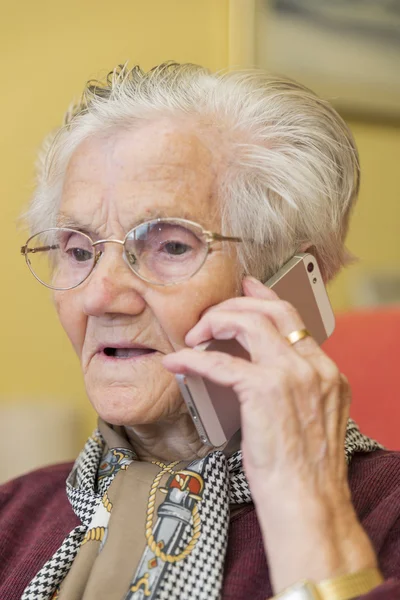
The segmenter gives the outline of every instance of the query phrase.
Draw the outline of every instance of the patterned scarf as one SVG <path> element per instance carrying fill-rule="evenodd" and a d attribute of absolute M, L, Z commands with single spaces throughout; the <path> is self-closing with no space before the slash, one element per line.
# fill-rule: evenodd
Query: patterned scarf
<path fill-rule="evenodd" d="M 251 503 L 251 494 L 242 466 L 242 457 L 240 449 L 227 458 L 221 451 L 214 451 L 204 458 L 188 463 L 146 463 L 139 461 L 126 439 L 117 436 L 113 429 L 103 423 L 87 441 L 67 480 L 67 495 L 74 511 L 82 524 L 73 529 L 49 561 L 44 565 L 24 591 L 21 600 L 74 600 L 99 598 L 133 600 L 177 600 L 183 598 L 198 600 L 219 600 L 222 588 L 224 563 L 228 536 L 230 505 L 241 506 Z M 355 452 L 370 452 L 382 447 L 378 443 L 363 435 L 353 421 L 349 419 L 345 442 L 345 453 L 347 464 Z"/>

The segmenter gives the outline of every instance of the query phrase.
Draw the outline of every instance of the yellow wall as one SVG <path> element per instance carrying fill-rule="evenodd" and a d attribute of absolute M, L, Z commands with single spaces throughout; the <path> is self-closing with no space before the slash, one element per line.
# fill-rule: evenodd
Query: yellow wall
<path fill-rule="evenodd" d="M 72 98 L 79 95 L 87 79 L 106 74 L 113 66 L 129 59 L 131 63 L 139 63 L 146 69 L 168 59 L 199 63 L 214 69 L 226 67 L 228 60 L 228 0 L 116 0 L 110 3 L 103 0 L 25 0 L 4 6 L 0 23 L 0 68 L 3 79 L 1 87 L 1 221 L 2 225 L 1 248 L 1 352 L 0 401 L 16 403 L 25 400 L 73 404 L 83 408 L 84 430 L 93 425 L 94 419 L 85 396 L 77 361 L 56 320 L 47 290 L 35 282 L 19 255 L 19 247 L 25 240 L 25 236 L 16 234 L 16 220 L 32 189 L 34 163 L 36 151 L 44 135 L 59 123 Z"/>
<path fill-rule="evenodd" d="M 399 178 L 400 152 L 400 124 L 384 125 L 361 122 L 349 122 L 356 139 L 360 154 L 361 168 L 361 187 L 359 199 L 354 212 L 347 243 L 348 248 L 359 257 L 359 262 L 344 270 L 333 283 L 329 290 L 335 309 L 345 309 L 352 305 L 352 290 L 366 273 L 384 268 L 400 271 L 400 189 Z"/>
<path fill-rule="evenodd" d="M 32 189 L 35 154 L 43 136 L 60 122 L 61 116 L 71 99 L 79 94 L 86 80 L 104 74 L 113 66 L 128 59 L 147 68 L 167 59 L 201 63 L 215 70 L 228 65 L 228 0 L 122 0 L 110 3 L 103 0 L 37 0 L 33 1 L 7 4 L 7 13 L 0 21 L 2 87 L 1 92 L 1 220 L 2 226 L 1 247 L 1 355 L 0 400 L 5 404 L 22 400 L 69 404 L 82 410 L 82 430 L 86 432 L 95 420 L 86 400 L 77 362 L 57 322 L 47 290 L 36 283 L 19 255 L 19 247 L 25 240 L 25 235 L 16 232 L 16 220 Z M 354 123 L 354 130 L 360 147 L 364 174 L 362 192 L 349 240 L 350 249 L 364 257 L 364 266 L 371 267 L 387 264 L 400 267 L 400 246 L 398 239 L 400 208 L 397 179 L 400 148 L 399 133 L 393 127 Z M 363 266 L 357 265 L 339 278 L 331 290 L 335 306 L 343 308 L 349 305 L 348 283 L 351 275 Z"/>

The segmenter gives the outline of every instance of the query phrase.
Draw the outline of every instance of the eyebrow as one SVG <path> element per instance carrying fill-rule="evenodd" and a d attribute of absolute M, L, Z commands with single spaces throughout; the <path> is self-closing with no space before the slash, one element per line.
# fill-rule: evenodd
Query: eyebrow
<path fill-rule="evenodd" d="M 203 226 L 202 222 L 185 211 L 179 211 L 180 215 L 173 214 L 169 211 L 160 209 L 135 220 L 128 225 L 127 232 L 139 225 L 145 222 L 161 218 L 180 218 L 198 222 Z M 93 229 L 93 225 L 90 223 L 82 221 L 61 212 L 57 217 L 56 226 L 75 229 L 88 235 L 96 233 Z"/>

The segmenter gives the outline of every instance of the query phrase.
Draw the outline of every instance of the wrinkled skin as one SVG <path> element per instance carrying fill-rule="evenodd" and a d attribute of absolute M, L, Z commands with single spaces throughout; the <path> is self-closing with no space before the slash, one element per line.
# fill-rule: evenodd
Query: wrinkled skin
<path fill-rule="evenodd" d="M 368 538 L 358 522 L 350 498 L 343 447 L 350 395 L 347 382 L 311 337 L 290 346 L 284 336 L 304 326 L 296 310 L 258 282 L 246 277 L 241 288 L 242 275 L 233 249 L 219 243 L 199 272 L 192 279 L 173 287 L 158 287 L 141 281 L 122 260 L 121 245 L 109 244 L 90 278 L 75 290 L 54 293 L 60 320 L 80 358 L 88 395 L 97 413 L 108 422 L 124 426 L 141 459 L 161 458 L 165 460 L 202 456 L 205 452 L 182 402 L 173 373 L 194 373 L 236 390 L 241 406 L 244 463 L 263 536 L 275 593 L 300 579 L 320 580 L 376 565 L 376 558 Z M 186 217 L 215 232 L 221 231 L 216 188 L 226 160 L 221 143 L 209 144 L 190 127 L 167 120 L 150 123 L 135 131 L 117 132 L 85 141 L 75 152 L 68 167 L 61 202 L 61 214 L 77 221 L 93 238 L 122 238 L 139 219 L 160 216 Z M 235 338 L 249 351 L 251 362 L 217 353 L 199 353 L 191 347 L 212 337 L 219 339 Z M 134 360 L 105 361 L 97 351 L 99 345 L 123 343 L 140 343 L 158 351 Z"/>
<path fill-rule="evenodd" d="M 184 345 L 184 336 L 197 322 L 206 309 L 230 297 L 241 294 L 241 289 L 234 249 L 218 242 L 202 268 L 193 278 L 176 286 L 164 287 L 147 284 L 136 276 L 122 259 L 122 247 L 116 244 L 108 244 L 103 255 L 89 279 L 76 289 L 55 293 L 54 297 L 60 320 L 80 359 L 88 395 L 97 413 L 106 421 L 117 425 L 136 426 L 129 433 L 134 437 L 139 455 L 169 458 L 203 455 L 205 451 L 188 416 L 173 375 L 162 366 L 161 357 Z M 199 223 L 206 229 L 220 233 L 220 217 L 215 195 L 218 173 L 224 157 L 208 148 L 193 131 L 168 121 L 148 124 L 137 131 L 119 132 L 107 137 L 90 139 L 79 146 L 69 163 L 62 195 L 60 211 L 63 218 L 75 220 L 93 239 L 122 238 L 140 219 L 160 216 L 183 217 Z M 124 342 L 143 344 L 158 351 L 135 361 L 104 362 L 96 351 L 99 344 L 106 343 L 110 346 Z"/>

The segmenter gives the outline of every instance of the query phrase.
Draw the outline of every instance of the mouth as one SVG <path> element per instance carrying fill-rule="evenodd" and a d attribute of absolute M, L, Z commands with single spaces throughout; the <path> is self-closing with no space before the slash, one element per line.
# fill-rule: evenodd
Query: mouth
<path fill-rule="evenodd" d="M 106 346 L 99 349 L 97 353 L 103 358 L 111 360 L 125 360 L 142 358 L 143 357 L 154 354 L 157 352 L 155 349 L 144 347 L 134 347 Z"/>

